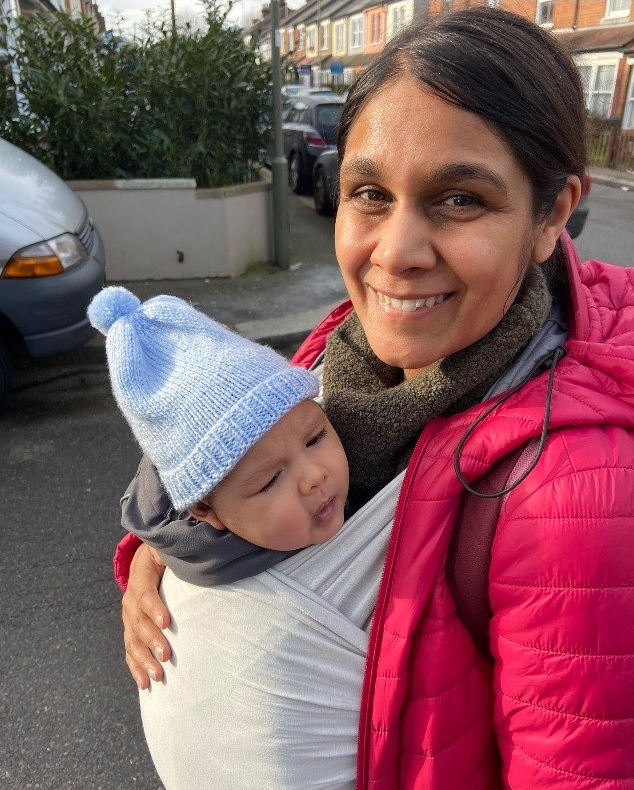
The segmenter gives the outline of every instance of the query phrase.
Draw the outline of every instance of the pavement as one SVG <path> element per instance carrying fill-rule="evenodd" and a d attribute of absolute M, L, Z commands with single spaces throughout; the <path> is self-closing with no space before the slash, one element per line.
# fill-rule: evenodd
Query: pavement
<path fill-rule="evenodd" d="M 283 350 L 297 346 L 317 323 L 347 296 L 335 258 L 332 219 L 317 216 L 312 206 L 312 200 L 290 194 L 289 199 L 290 228 L 289 233 L 289 267 L 287 271 L 271 265 L 256 267 L 240 277 L 187 280 L 152 280 L 118 283 L 126 286 L 144 300 L 158 294 L 168 293 L 182 297 L 207 314 L 249 338 Z M 634 190 L 634 173 L 590 167 L 593 183 Z M 92 347 L 103 347 L 103 338 L 99 336 L 91 341 Z"/>

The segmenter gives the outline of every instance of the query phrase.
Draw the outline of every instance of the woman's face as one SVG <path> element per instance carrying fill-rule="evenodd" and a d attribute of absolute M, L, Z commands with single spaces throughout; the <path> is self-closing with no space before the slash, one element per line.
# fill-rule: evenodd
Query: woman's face
<path fill-rule="evenodd" d="M 350 128 L 340 173 L 341 196 L 336 222 L 336 253 L 349 294 L 373 351 L 385 363 L 405 369 L 407 377 L 482 338 L 498 323 L 514 299 L 529 261 L 543 262 L 550 256 L 559 232 L 533 220 L 530 183 L 506 144 L 480 117 L 454 106 L 429 93 L 413 78 L 403 77 L 384 86 L 365 106 Z"/>

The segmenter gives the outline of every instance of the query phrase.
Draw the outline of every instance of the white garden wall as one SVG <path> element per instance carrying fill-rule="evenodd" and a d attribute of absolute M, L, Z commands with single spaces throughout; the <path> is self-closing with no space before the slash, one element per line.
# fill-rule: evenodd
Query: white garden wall
<path fill-rule="evenodd" d="M 271 262 L 273 257 L 271 184 L 267 181 L 216 189 L 197 189 L 194 180 L 186 179 L 70 181 L 69 185 L 83 200 L 103 237 L 106 253 L 106 276 L 109 281 L 128 280 L 198 278 L 236 276 L 244 273 L 249 266 Z"/>

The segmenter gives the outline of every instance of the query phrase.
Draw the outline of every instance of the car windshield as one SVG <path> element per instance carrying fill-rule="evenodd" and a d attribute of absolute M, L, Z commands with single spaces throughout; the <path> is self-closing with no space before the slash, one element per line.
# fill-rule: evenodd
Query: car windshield
<path fill-rule="evenodd" d="M 344 104 L 324 104 L 315 107 L 315 125 L 319 127 L 335 127 L 339 124 Z"/>

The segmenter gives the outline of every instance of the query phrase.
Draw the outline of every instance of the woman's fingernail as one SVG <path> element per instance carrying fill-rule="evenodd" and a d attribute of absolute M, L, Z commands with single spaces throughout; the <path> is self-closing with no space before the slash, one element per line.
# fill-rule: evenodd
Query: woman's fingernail
<path fill-rule="evenodd" d="M 164 654 L 163 649 L 161 646 L 156 645 L 153 649 L 154 656 L 160 661 L 163 662 L 164 658 L 163 659 Z"/>
<path fill-rule="evenodd" d="M 156 673 L 154 668 L 153 667 L 149 667 L 147 671 L 152 680 L 156 682 L 157 678 L 156 677 Z"/>
<path fill-rule="evenodd" d="M 162 630 L 164 626 L 164 622 L 163 617 L 162 615 L 156 615 L 155 619 L 155 623 L 159 629 L 160 628 Z"/>

